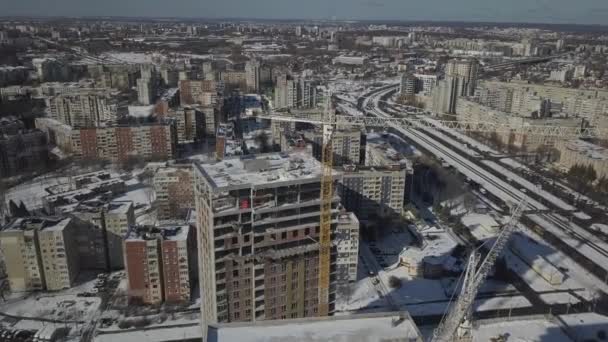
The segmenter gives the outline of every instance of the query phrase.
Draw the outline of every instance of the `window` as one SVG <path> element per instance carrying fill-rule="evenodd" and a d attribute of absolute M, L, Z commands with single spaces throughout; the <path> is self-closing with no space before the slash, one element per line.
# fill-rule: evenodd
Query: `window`
<path fill-rule="evenodd" d="M 299 230 L 298 232 L 298 230 L 294 230 L 292 233 L 292 237 L 298 237 Z"/>

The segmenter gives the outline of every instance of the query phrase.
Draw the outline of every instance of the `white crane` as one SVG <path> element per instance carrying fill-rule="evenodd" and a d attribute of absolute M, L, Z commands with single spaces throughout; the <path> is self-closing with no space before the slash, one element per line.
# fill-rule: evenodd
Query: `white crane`
<path fill-rule="evenodd" d="M 527 206 L 527 198 L 524 198 L 512 211 L 511 216 L 507 224 L 501 230 L 485 258 L 478 267 L 479 254 L 475 250 L 471 253 L 463 281 L 461 292 L 458 298 L 451 306 L 435 331 L 431 339 L 432 342 L 447 342 L 465 340 L 471 337 L 471 322 L 472 306 L 478 291 L 487 277 L 494 265 L 497 259 L 501 254 L 507 245 L 510 237 L 516 229 L 520 218 L 524 210 Z"/>

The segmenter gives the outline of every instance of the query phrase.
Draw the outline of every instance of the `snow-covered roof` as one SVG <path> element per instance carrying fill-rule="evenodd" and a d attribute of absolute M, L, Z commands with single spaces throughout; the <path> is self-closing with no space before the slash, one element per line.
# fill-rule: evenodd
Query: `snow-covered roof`
<path fill-rule="evenodd" d="M 608 149 L 582 140 L 574 140 L 567 143 L 566 146 L 567 149 L 586 155 L 587 158 L 598 160 L 608 161 Z"/>
<path fill-rule="evenodd" d="M 221 324 L 217 326 L 210 326 L 208 340 L 210 342 L 269 342 L 280 341 L 303 342 L 338 341 L 354 341 L 377 342 L 393 340 L 405 341 L 421 339 L 421 335 L 408 313 L 388 313 L 372 314 L 315 318 L 293 319 L 272 321 L 261 321 L 254 323 L 237 323 Z"/>
<path fill-rule="evenodd" d="M 319 179 L 321 176 L 321 164 L 310 155 L 303 152 L 294 152 L 289 154 L 283 153 L 272 153 L 228 158 L 222 161 L 214 163 L 204 164 L 199 163 L 195 164 L 199 172 L 203 174 L 213 187 L 220 188 L 243 185 L 258 185 L 283 182 Z"/>

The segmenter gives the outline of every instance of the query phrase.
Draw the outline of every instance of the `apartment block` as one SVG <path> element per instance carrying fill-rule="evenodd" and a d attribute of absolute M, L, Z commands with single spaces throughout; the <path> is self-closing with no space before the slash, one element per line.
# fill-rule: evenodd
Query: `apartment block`
<path fill-rule="evenodd" d="M 365 157 L 365 136 L 363 136 L 361 131 L 357 129 L 344 129 L 342 130 L 335 130 L 332 137 L 333 162 L 334 166 L 339 166 L 349 164 L 360 164 Z M 313 155 L 317 160 L 321 160 L 322 156 L 322 152 L 323 138 L 321 132 L 315 132 L 312 139 L 313 141 Z"/>
<path fill-rule="evenodd" d="M 76 219 L 63 217 L 30 217 L 17 219 L 4 226 L 0 232 L 0 249 L 5 259 L 9 285 L 12 291 L 19 292 L 23 291 L 46 290 L 52 291 L 70 288 L 73 284 L 81 268 L 81 256 L 77 239 L 79 234 L 88 232 L 81 227 L 82 222 Z"/>
<path fill-rule="evenodd" d="M 143 304 L 159 304 L 165 301 L 170 302 L 184 302 L 190 299 L 192 282 L 194 278 L 193 254 L 195 249 L 195 242 L 194 231 L 189 225 L 183 226 L 165 226 L 161 227 L 143 226 L 131 226 L 124 241 L 125 266 L 128 280 L 128 293 L 130 297 L 140 300 Z"/>
<path fill-rule="evenodd" d="M 182 219 L 186 218 L 190 210 L 194 208 L 194 196 L 192 167 L 189 163 L 188 165 L 177 165 L 169 167 L 160 168 L 154 176 L 154 187 L 156 195 L 157 214 L 159 220 L 178 219 Z"/>
<path fill-rule="evenodd" d="M 218 96 L 218 86 L 216 82 L 211 80 L 183 80 L 179 82 L 180 92 L 180 101 L 182 105 L 186 105 L 197 104 L 205 106 L 211 106 L 216 105 L 220 98 Z"/>
<path fill-rule="evenodd" d="M 196 142 L 203 138 L 205 130 L 205 113 L 195 107 L 181 107 L 174 110 L 169 110 L 167 117 L 175 120 L 176 131 L 178 144 L 187 144 Z"/>
<path fill-rule="evenodd" d="M 237 87 L 242 89 L 246 89 L 247 85 L 247 73 L 244 71 L 224 71 L 220 73 L 220 79 L 226 87 Z"/>
<path fill-rule="evenodd" d="M 360 236 L 359 232 L 360 224 L 354 212 L 341 212 L 338 217 L 338 224 L 336 230 L 336 236 L 335 240 L 337 252 L 336 265 L 336 270 L 338 287 L 346 286 L 349 283 L 357 280 L 359 241 Z"/>
<path fill-rule="evenodd" d="M 47 140 L 47 136 L 43 131 L 35 129 L 33 130 L 27 130 L 23 129 L 13 134 L 0 134 L 0 177 L 9 177 L 29 171 L 44 169 L 47 165 L 49 154 L 49 149 Z"/>
<path fill-rule="evenodd" d="M 133 125 L 115 126 L 100 128 L 85 128 L 72 131 L 72 153 L 76 158 L 89 159 L 103 159 L 118 162 L 125 162 L 132 158 L 137 158 L 163 160 L 174 158 L 177 141 L 175 126 L 170 122 L 157 123 Z"/>
<path fill-rule="evenodd" d="M 357 213 L 358 219 L 369 219 L 375 217 L 384 217 L 401 214 L 404 205 L 406 184 L 406 168 L 384 167 L 362 167 L 346 166 L 342 179 L 338 186 L 342 200 L 342 204 L 350 211 Z"/>
<path fill-rule="evenodd" d="M 199 276 L 201 292 L 201 309 L 204 331 L 208 323 L 306 317 L 318 316 L 318 288 L 320 193 L 321 164 L 309 155 L 303 152 L 290 154 L 276 153 L 227 158 L 222 161 L 211 164 L 194 164 L 196 214 L 199 243 Z M 332 247 L 330 265 L 329 314 L 333 313 L 335 303 L 335 248 Z M 332 238 L 338 223 L 338 211 L 339 197 L 334 193 L 332 208 Z"/>
<path fill-rule="evenodd" d="M 47 106 L 50 117 L 72 127 L 98 127 L 115 123 L 120 116 L 124 113 L 124 109 L 118 101 L 118 94 L 109 90 L 81 90 L 81 91 L 69 93 L 62 93 L 47 99 Z"/>
<path fill-rule="evenodd" d="M 124 261 L 122 241 L 128 230 L 128 227 L 135 224 L 135 218 L 133 205 L 133 201 L 113 201 L 108 203 L 100 200 L 92 200 L 78 204 L 75 208 L 69 210 L 69 215 L 91 223 L 97 228 L 98 232 L 94 238 L 85 235 L 86 239 L 79 246 L 90 246 L 91 249 L 96 250 L 100 249 L 107 250 L 107 253 L 95 253 L 95 257 L 88 258 L 90 262 L 95 262 L 99 265 L 98 269 L 110 269 L 114 270 L 124 268 Z"/>

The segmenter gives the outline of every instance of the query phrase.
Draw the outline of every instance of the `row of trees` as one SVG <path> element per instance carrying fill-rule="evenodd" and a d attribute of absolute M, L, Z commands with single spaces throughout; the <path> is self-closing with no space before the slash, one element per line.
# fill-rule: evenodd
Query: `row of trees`
<path fill-rule="evenodd" d="M 608 193 L 608 178 L 604 176 L 598 179 L 597 173 L 594 167 L 591 165 L 576 164 L 571 167 L 567 173 L 567 177 L 570 182 L 576 187 L 578 191 L 582 192 L 586 192 L 592 185 L 595 185 L 594 188 L 597 192 L 603 192 Z"/>

